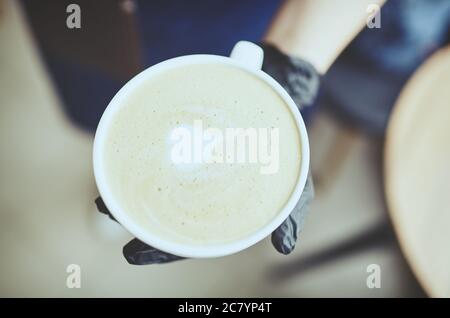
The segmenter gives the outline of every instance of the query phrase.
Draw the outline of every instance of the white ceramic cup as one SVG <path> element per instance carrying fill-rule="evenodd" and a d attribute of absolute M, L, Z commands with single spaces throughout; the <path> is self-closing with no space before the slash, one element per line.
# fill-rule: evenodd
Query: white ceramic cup
<path fill-rule="evenodd" d="M 250 42 L 240 41 L 234 47 L 230 57 L 211 55 L 188 55 L 170 59 L 148 68 L 137 75 L 124 85 L 113 98 L 103 114 L 96 131 L 93 152 L 93 162 L 95 179 L 100 194 L 104 202 L 117 221 L 136 237 L 142 241 L 158 249 L 178 256 L 194 258 L 203 258 L 224 256 L 238 252 L 251 246 L 268 236 L 288 217 L 298 201 L 304 189 L 308 174 L 310 153 L 307 133 L 304 122 L 295 103 L 282 86 L 266 73 L 261 70 L 263 59 L 263 50 L 258 46 Z M 267 224 L 255 232 L 241 239 L 227 243 L 217 244 L 194 245 L 186 243 L 181 244 L 156 235 L 131 218 L 128 213 L 121 208 L 112 194 L 106 178 L 106 174 L 114 172 L 107 171 L 103 164 L 104 148 L 108 135 L 109 126 L 117 111 L 126 104 L 122 103 L 128 95 L 133 94 L 135 87 L 164 71 L 191 64 L 201 64 L 204 63 L 211 63 L 234 66 L 250 73 L 268 84 L 278 93 L 288 106 L 296 122 L 301 143 L 301 158 L 299 178 L 289 200 L 279 213 Z"/>

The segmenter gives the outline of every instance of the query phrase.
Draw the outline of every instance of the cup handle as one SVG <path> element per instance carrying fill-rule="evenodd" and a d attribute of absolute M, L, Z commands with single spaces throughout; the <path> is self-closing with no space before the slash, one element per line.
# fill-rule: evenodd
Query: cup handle
<path fill-rule="evenodd" d="M 257 45 L 251 42 L 247 41 L 240 41 L 236 43 L 229 57 L 241 63 L 249 68 L 258 70 L 261 69 L 263 63 L 264 55 L 263 49 Z"/>

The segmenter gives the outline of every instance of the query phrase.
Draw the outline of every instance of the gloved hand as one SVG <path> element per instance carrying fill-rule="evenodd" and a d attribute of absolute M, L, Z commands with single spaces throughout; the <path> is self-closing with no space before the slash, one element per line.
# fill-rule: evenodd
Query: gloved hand
<path fill-rule="evenodd" d="M 300 110 L 312 105 L 317 97 L 320 81 L 320 76 L 311 64 L 299 58 L 291 57 L 286 55 L 273 46 L 268 44 L 259 44 L 264 50 L 264 57 L 263 70 L 270 75 L 282 85 L 291 96 L 296 103 Z M 314 189 L 311 175 L 309 175 L 303 192 L 297 204 L 287 219 L 272 233 L 271 240 L 273 245 L 277 251 L 283 254 L 288 254 L 292 252 L 295 247 L 298 236 L 302 230 L 304 219 L 309 208 L 309 204 L 314 196 Z M 181 257 L 164 252 L 146 244 L 135 238 L 123 247 L 123 253 L 126 259 L 131 264 L 140 265 L 166 263 L 182 259 Z M 115 220 L 100 197 L 95 200 L 98 210 L 102 213 L 107 214 L 111 219 Z"/>

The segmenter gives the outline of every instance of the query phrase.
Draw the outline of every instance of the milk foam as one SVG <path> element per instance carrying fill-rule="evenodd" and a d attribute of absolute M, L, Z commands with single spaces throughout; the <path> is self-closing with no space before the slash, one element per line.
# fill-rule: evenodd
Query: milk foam
<path fill-rule="evenodd" d="M 108 139 L 105 145 L 105 166 L 107 173 L 107 181 L 120 206 L 142 225 L 157 234 L 175 241 L 198 244 L 221 243 L 232 241 L 250 234 L 262 227 L 281 211 L 292 193 L 299 175 L 301 157 L 300 144 L 295 121 L 287 106 L 277 93 L 263 81 L 235 67 L 216 64 L 197 64 L 166 71 L 144 83 L 125 99 L 125 105 L 115 116 L 108 131 Z M 248 163 L 230 164 L 225 163 L 181 165 L 174 164 L 170 157 L 171 145 L 169 135 L 177 127 L 192 125 L 195 120 L 202 120 L 204 126 L 225 129 L 229 127 L 279 128 L 279 168 L 276 174 L 262 175 L 258 165 Z"/>

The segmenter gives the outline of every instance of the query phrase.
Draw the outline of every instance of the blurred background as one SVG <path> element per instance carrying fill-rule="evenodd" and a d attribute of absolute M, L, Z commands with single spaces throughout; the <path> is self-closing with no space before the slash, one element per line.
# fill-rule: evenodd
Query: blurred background
<path fill-rule="evenodd" d="M 417 243 L 408 239 L 411 232 L 418 237 L 431 236 L 434 224 L 415 217 L 414 232 L 402 229 L 410 216 L 392 209 L 402 205 L 386 204 L 385 142 L 392 111 L 405 84 L 418 67 L 449 41 L 450 0 L 390 0 L 381 10 L 381 29 L 364 27 L 345 49 L 338 50 L 339 56 L 323 76 L 321 92 L 317 103 L 305 111 L 312 153 L 312 170 L 317 193 L 296 250 L 289 256 L 278 255 L 268 239 L 240 253 L 227 257 L 209 260 L 188 260 L 160 266 L 130 266 L 122 256 L 122 246 L 132 237 L 118 225 L 96 212 L 94 201 L 98 194 L 93 177 L 91 157 L 93 134 L 102 113 L 111 98 L 127 80 L 148 66 L 175 56 L 195 53 L 228 54 L 238 40 L 262 41 L 275 21 L 279 24 L 283 16 L 273 19 L 286 3 L 282 0 L 266 1 L 146 1 L 140 0 L 64 1 L 0 0 L 0 296 L 38 297 L 217 297 L 403 297 L 446 296 L 450 290 L 450 273 L 442 259 L 449 259 L 450 253 L 436 244 L 435 254 L 425 256 L 433 264 L 443 264 L 440 272 L 415 258 L 425 257 L 413 249 Z M 439 219 L 441 229 L 432 242 L 445 242 L 445 225 L 450 226 L 448 199 L 443 192 L 439 197 L 444 203 L 432 207 L 445 217 Z M 66 287 L 67 267 L 70 263 L 81 266 L 81 289 L 71 289 Z M 81 30 L 66 27 L 67 6 L 75 2 L 81 9 Z M 371 263 L 381 267 L 381 288 L 368 288 L 366 281 Z M 440 188 L 448 189 L 449 168 L 446 164 L 438 177 Z M 330 30 L 318 29 L 315 36 L 326 39 Z M 450 137 L 449 131 L 439 130 L 438 136 Z M 444 118 L 450 120 L 448 108 L 443 106 Z M 448 88 L 450 81 L 441 80 L 442 88 Z M 344 11 L 351 2 L 340 2 Z M 426 249 L 424 241 L 419 241 L 420 250 Z M 397 191 L 388 195 L 393 203 Z M 437 280 L 442 282 L 438 289 L 433 284 Z M 435 202 L 436 197 L 431 194 L 427 198 Z M 434 163 L 421 161 L 422 166 Z M 430 277 L 429 272 L 441 274 Z"/>

